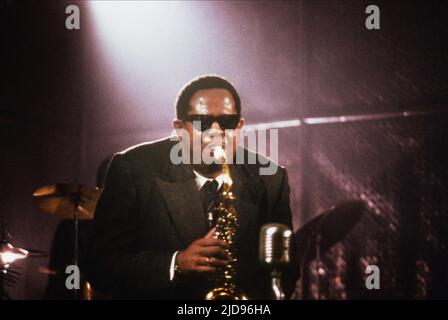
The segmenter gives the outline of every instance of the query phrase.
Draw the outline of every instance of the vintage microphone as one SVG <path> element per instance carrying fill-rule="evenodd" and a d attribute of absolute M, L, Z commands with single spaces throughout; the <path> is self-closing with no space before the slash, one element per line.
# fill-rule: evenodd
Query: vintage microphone
<path fill-rule="evenodd" d="M 285 267 L 289 265 L 291 260 L 290 251 L 292 232 L 287 226 L 283 224 L 272 223 L 263 225 L 260 232 L 259 251 L 259 257 L 261 264 L 268 268 L 271 277 L 272 297 L 276 300 L 285 300 L 285 295 L 281 283 L 281 275 Z"/>

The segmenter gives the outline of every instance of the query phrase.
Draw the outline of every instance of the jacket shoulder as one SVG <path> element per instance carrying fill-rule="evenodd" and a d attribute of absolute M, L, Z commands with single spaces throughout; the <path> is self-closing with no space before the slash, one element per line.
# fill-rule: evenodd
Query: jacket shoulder
<path fill-rule="evenodd" d="M 282 179 L 286 173 L 286 169 L 278 163 L 259 153 L 257 153 L 243 147 L 244 151 L 244 159 L 246 168 L 250 171 L 251 175 L 258 176 L 263 180 Z"/>
<path fill-rule="evenodd" d="M 154 174 L 162 171 L 170 160 L 170 155 L 171 149 L 178 141 L 173 137 L 167 137 L 162 139 L 143 143 L 133 146 L 115 154 L 111 162 L 127 163 L 131 168 L 132 172 L 146 175 L 147 174 Z"/>
<path fill-rule="evenodd" d="M 131 161 L 144 159 L 147 160 L 157 160 L 158 158 L 162 158 L 168 154 L 168 156 L 172 146 L 177 142 L 171 140 L 171 137 L 162 138 L 162 139 L 146 142 L 132 146 L 126 149 L 115 154 L 115 157 L 119 157 L 126 161 Z"/>

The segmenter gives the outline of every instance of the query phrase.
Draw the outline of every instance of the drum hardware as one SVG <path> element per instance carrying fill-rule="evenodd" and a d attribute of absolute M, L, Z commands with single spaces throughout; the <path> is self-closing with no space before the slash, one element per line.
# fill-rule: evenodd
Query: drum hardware
<path fill-rule="evenodd" d="M 60 218 L 73 219 L 74 236 L 73 243 L 74 250 L 73 259 L 73 264 L 78 266 L 79 262 L 79 220 L 91 220 L 93 218 L 100 192 L 99 188 L 93 188 L 78 184 L 70 183 L 59 183 L 48 185 L 38 188 L 33 194 L 33 198 L 36 205 L 41 211 Z M 90 284 L 85 284 L 83 291 L 83 296 L 88 298 L 92 296 Z M 61 272 L 56 270 L 51 270 L 47 268 L 46 270 L 40 268 L 40 272 L 55 275 L 61 274 Z M 76 299 L 78 299 L 78 294 L 75 289 L 74 294 Z"/>
<path fill-rule="evenodd" d="M 20 278 L 20 274 L 17 269 L 13 269 L 12 265 L 17 261 L 27 258 L 34 258 L 45 257 L 48 255 L 46 252 L 38 250 L 28 249 L 17 247 L 11 244 L 11 235 L 4 229 L 0 243 L 0 300 L 10 300 L 5 288 L 7 286 L 11 287 L 17 284 Z"/>

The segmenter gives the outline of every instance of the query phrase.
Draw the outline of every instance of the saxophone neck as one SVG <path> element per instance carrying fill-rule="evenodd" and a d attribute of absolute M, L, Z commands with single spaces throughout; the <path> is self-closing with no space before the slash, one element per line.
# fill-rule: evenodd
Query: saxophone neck
<path fill-rule="evenodd" d="M 229 164 L 227 160 L 227 155 L 225 151 L 222 147 L 216 147 L 214 150 L 214 156 L 216 160 L 220 162 L 221 166 L 221 173 L 224 177 L 223 182 L 223 190 L 226 191 L 230 191 L 233 182 L 231 176 Z"/>
<path fill-rule="evenodd" d="M 233 183 L 232 177 L 231 177 L 229 165 L 227 163 L 223 162 L 222 167 L 222 173 L 224 177 L 223 184 L 223 188 L 225 191 L 229 191 L 230 190 Z"/>

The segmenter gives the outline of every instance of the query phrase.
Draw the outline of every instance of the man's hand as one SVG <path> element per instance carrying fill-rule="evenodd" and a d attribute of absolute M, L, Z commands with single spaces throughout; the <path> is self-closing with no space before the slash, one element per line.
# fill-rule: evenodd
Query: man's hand
<path fill-rule="evenodd" d="M 176 258 L 176 263 L 180 272 L 184 274 L 195 273 L 209 273 L 215 271 L 217 267 L 224 266 L 228 263 L 228 255 L 226 250 L 229 246 L 225 241 L 214 238 L 213 236 L 217 228 L 212 228 L 204 237 L 193 242 L 183 251 L 179 252 Z"/>

